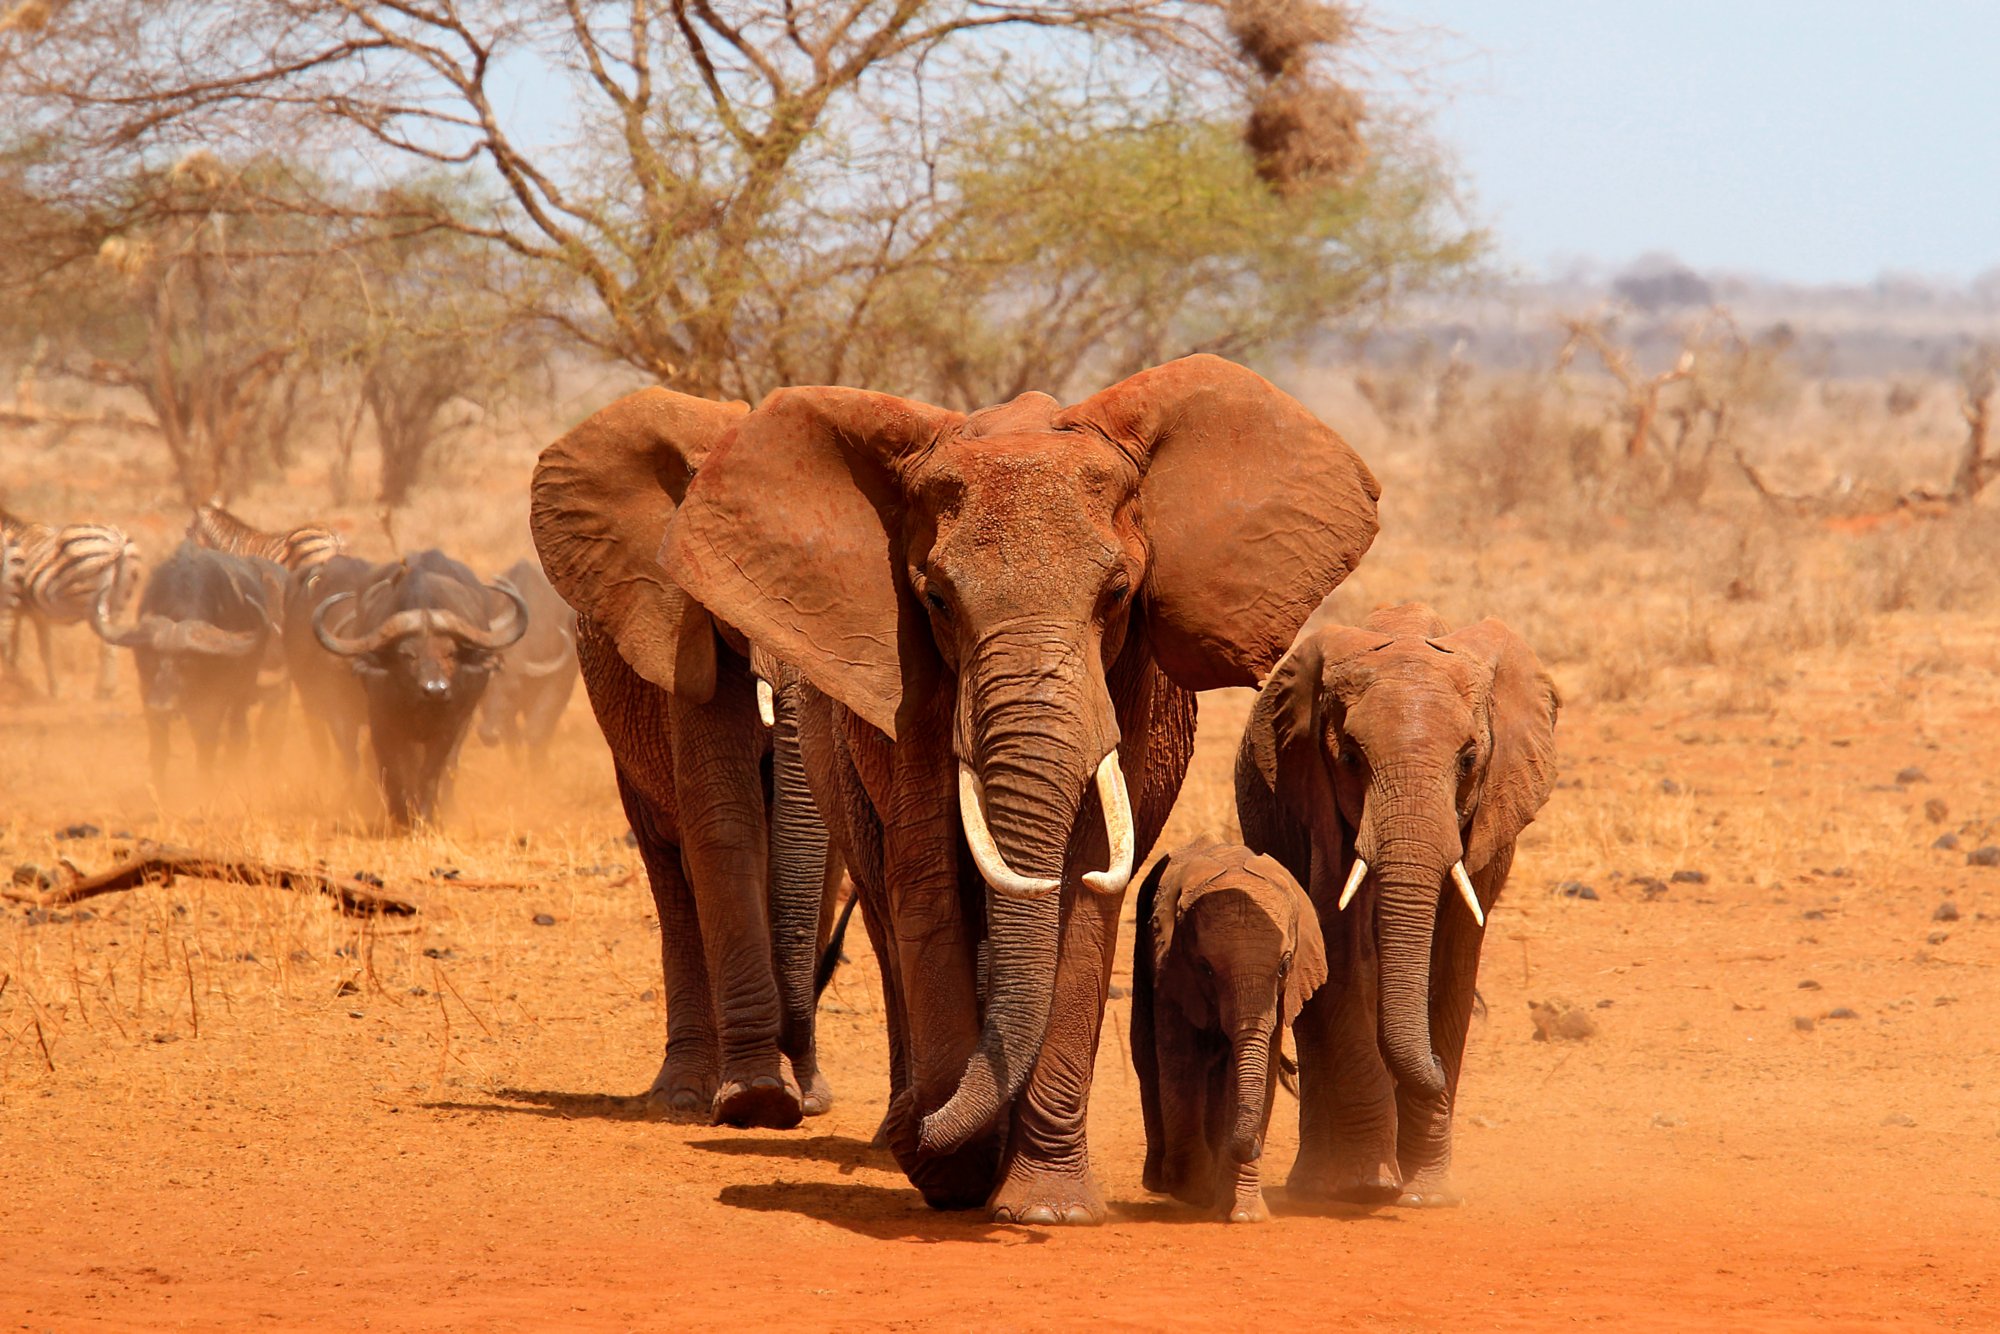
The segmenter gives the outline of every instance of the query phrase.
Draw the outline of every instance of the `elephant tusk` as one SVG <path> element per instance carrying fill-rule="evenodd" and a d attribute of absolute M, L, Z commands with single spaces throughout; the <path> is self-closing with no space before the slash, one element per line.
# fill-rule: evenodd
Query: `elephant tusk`
<path fill-rule="evenodd" d="M 775 726 L 775 700 L 772 686 L 762 678 L 758 678 L 755 683 L 757 705 L 760 721 L 767 727 Z"/>
<path fill-rule="evenodd" d="M 959 802 L 962 826 L 973 858 L 982 876 L 994 892 L 1013 899 L 1038 900 L 1059 889 L 1062 884 L 1060 878 L 1036 878 L 1019 875 L 1007 865 L 988 828 L 983 810 L 983 796 L 978 779 L 969 766 L 961 761 L 959 768 Z"/>
<path fill-rule="evenodd" d="M 1356 857 L 1338 902 L 1337 909 L 1344 911 L 1349 905 L 1362 883 L 1368 871 L 1368 866 L 1364 859 Z"/>
<path fill-rule="evenodd" d="M 1451 874 L 1460 894 L 1478 925 L 1483 928 L 1485 924 L 1485 914 L 1461 859 L 1453 864 Z"/>
<path fill-rule="evenodd" d="M 1095 775 L 1095 784 L 1102 808 L 1109 846 L 1109 865 L 1105 871 L 1086 873 L 1082 878 L 1085 885 L 1097 892 L 1109 895 L 1122 894 L 1132 875 L 1135 847 L 1133 815 L 1118 753 L 1115 748 L 1101 760 Z"/>

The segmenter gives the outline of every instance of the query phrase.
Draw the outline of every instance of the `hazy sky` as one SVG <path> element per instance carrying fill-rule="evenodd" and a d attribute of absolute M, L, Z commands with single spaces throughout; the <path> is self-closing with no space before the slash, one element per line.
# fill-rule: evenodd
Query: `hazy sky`
<path fill-rule="evenodd" d="M 1887 269 L 1965 278 L 2000 265 L 2000 0 L 1676 0 L 1374 0 L 1377 16 L 1395 26 L 1437 25 L 1457 35 L 1437 47 L 1458 57 L 1439 73 L 1453 91 L 1435 126 L 1461 157 L 1479 216 L 1492 222 L 1504 257 L 1529 271 L 1544 271 L 1576 255 L 1622 262 L 1646 251 L 1669 250 L 1697 268 L 1747 270 L 1800 281 L 1868 281 Z"/>

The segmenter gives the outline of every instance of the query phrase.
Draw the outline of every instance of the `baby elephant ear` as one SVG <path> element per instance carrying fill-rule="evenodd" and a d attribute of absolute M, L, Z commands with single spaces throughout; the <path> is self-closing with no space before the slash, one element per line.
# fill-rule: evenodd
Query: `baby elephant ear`
<path fill-rule="evenodd" d="M 1260 856 L 1251 864 L 1259 873 L 1282 888 L 1297 910 L 1296 941 L 1291 965 L 1285 980 L 1281 1001 L 1281 1022 L 1288 1026 L 1295 1022 L 1304 1003 L 1328 978 L 1329 970 L 1323 937 L 1316 910 L 1308 894 L 1282 865 L 1267 856 Z"/>
<path fill-rule="evenodd" d="M 1490 618 L 1435 641 L 1454 651 L 1468 652 L 1494 665 L 1489 710 L 1493 739 L 1492 753 L 1463 858 L 1469 870 L 1479 871 L 1512 844 L 1545 803 L 1555 782 L 1554 730 L 1560 703 L 1554 684 L 1527 643 L 1499 620 Z"/>
<path fill-rule="evenodd" d="M 659 560 L 663 537 L 692 477 L 709 453 L 749 412 L 748 404 L 716 402 L 656 387 L 629 394 L 591 416 L 543 451 L 532 482 L 530 524 L 544 572 L 567 603 L 608 632 L 623 659 L 648 682 L 691 699 L 704 700 L 713 692 L 715 665 L 714 629 L 707 613 L 672 580 Z"/>
<path fill-rule="evenodd" d="M 1142 467 L 1142 517 L 1152 555 L 1144 592 L 1148 629 L 1160 665 L 1174 681 L 1189 690 L 1255 685 L 1272 669 L 1319 602 L 1353 570 L 1376 536 L 1379 485 L 1364 463 L 1338 435 L 1296 400 L 1246 368 L 1204 353 L 1140 372 L 1057 415 L 1057 427 L 1089 426 L 1117 444 Z"/>

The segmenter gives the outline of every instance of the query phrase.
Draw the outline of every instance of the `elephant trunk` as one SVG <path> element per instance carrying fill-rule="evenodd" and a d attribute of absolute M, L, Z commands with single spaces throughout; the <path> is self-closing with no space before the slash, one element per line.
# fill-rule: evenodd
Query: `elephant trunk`
<path fill-rule="evenodd" d="M 775 692 L 772 729 L 772 814 L 769 833 L 769 854 L 773 961 L 780 1002 L 780 1045 L 803 1079 L 816 1065 L 813 1040 L 817 991 L 815 983 L 828 835 L 808 788 L 804 762 L 800 752 L 797 689 L 793 687 Z"/>
<path fill-rule="evenodd" d="M 951 1153 L 990 1126 L 1026 1083 L 1050 1022 L 1060 941 L 1062 884 L 1067 869 L 1068 849 L 1086 788 L 1105 749 L 1078 723 L 1096 712 L 1083 708 L 1083 690 L 1073 675 L 1052 674 L 1032 661 L 1010 672 L 1004 665 L 968 683 L 970 716 L 963 719 L 975 761 L 962 770 L 959 794 L 964 833 L 987 884 L 987 993 L 981 1037 L 953 1096 L 923 1121 L 918 1144 L 927 1153 Z"/>
<path fill-rule="evenodd" d="M 1381 840 L 1379 858 L 1375 865 L 1380 973 L 1380 1040 L 1386 1062 L 1401 1087 L 1434 1098 L 1445 1092 L 1445 1073 L 1433 1047 L 1429 1018 L 1430 975 L 1437 910 L 1447 868 L 1456 857 L 1455 851 L 1441 857 L 1435 838 L 1394 836 Z"/>
<path fill-rule="evenodd" d="M 1274 1035 L 1274 1023 L 1254 1022 L 1241 1026 L 1232 1036 L 1232 1084 L 1235 1106 L 1229 1144 L 1232 1159 L 1239 1164 L 1245 1165 L 1258 1161 L 1262 1154 L 1266 1110 L 1269 1104 L 1269 1064 Z"/>

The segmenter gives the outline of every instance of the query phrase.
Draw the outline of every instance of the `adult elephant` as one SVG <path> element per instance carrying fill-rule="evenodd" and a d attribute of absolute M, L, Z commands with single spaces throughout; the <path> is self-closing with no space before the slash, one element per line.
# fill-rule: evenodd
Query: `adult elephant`
<path fill-rule="evenodd" d="M 531 525 L 544 571 L 577 616 L 576 651 L 588 698 L 613 756 L 619 794 L 646 868 L 660 923 L 667 1012 L 667 1048 L 648 1095 L 662 1111 L 706 1113 L 717 1124 L 789 1128 L 831 1106 L 831 1090 L 818 1068 L 814 1028 L 814 969 L 826 867 L 827 835 L 806 786 L 796 743 L 800 683 L 774 662 L 753 675 L 748 643 L 678 587 L 658 561 L 663 535 L 696 469 L 749 412 L 748 406 L 650 389 L 628 395 L 590 417 L 543 452 L 532 487 Z M 760 715 L 760 682 L 770 684 L 768 723 Z"/>
<path fill-rule="evenodd" d="M 1313 606 L 1353 568 L 1375 536 L 1377 484 L 1359 457 L 1300 404 L 1248 370 L 1209 355 L 1148 369 L 1067 409 L 1038 392 L 968 416 L 907 399 L 846 388 L 794 388 L 773 393 L 712 450 L 667 529 L 666 569 L 701 605 L 801 672 L 822 697 L 807 713 L 804 746 L 883 961 L 894 1054 L 888 1140 L 910 1179 L 936 1207 L 988 1206 L 997 1221 L 1082 1223 L 1105 1217 L 1085 1146 L 1085 1115 L 1124 886 L 1166 819 L 1191 755 L 1197 689 L 1254 684 L 1278 659 Z"/>
<path fill-rule="evenodd" d="M 1485 919 L 1510 874 L 1515 840 L 1546 800 L 1554 780 L 1555 690 L 1531 649 L 1501 622 L 1490 619 L 1454 632 L 1427 607 L 1413 604 L 1376 611 L 1359 628 L 1340 624 L 1328 608 L 1315 615 L 1261 691 L 1239 750 L 1235 781 L 1244 842 L 1276 858 L 1310 889 L 1327 947 L 1330 980 L 1305 1006 L 1295 1027 L 1301 1078 L 1300 1150 L 1288 1183 L 1293 1191 L 1358 1201 L 1448 1206 L 1461 1199 L 1451 1180 L 1451 1117 L 1473 1003 Z"/>

